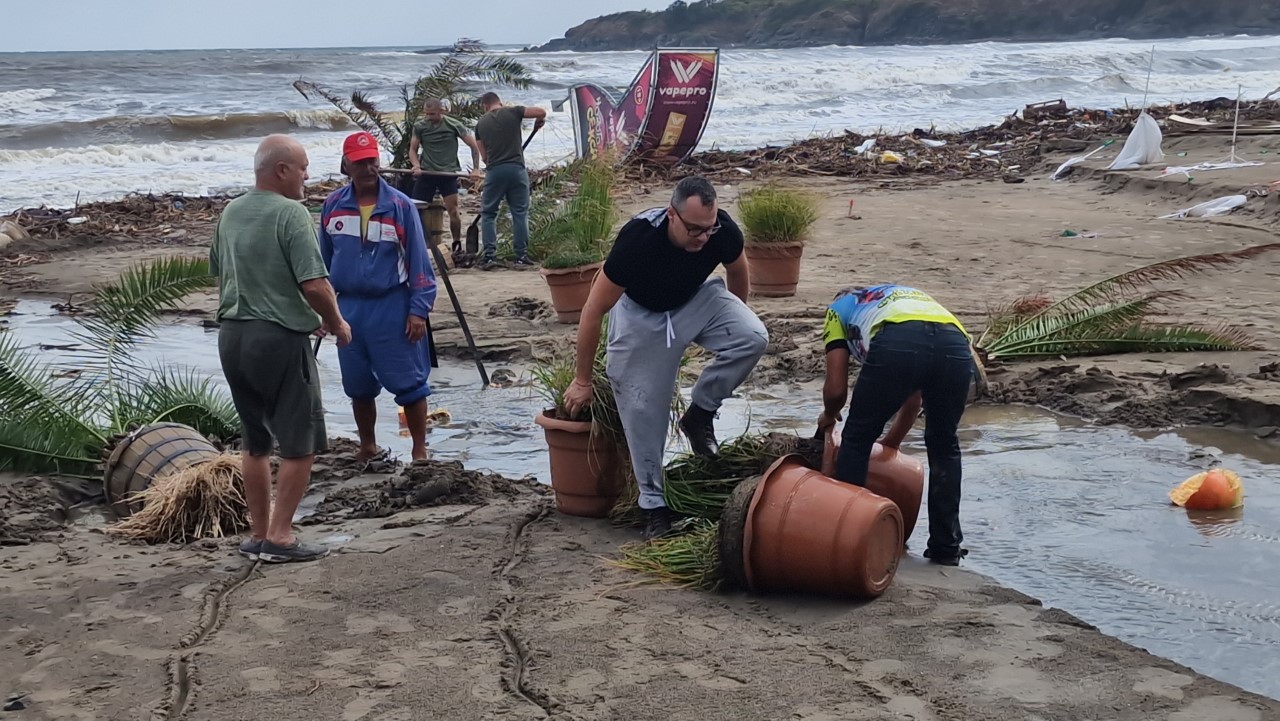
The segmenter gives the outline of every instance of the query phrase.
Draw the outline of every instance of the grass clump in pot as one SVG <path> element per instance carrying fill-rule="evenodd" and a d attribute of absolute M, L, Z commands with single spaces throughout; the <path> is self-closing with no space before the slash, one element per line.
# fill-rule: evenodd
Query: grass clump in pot
<path fill-rule="evenodd" d="M 611 235 L 619 213 L 611 195 L 619 175 L 616 169 L 606 158 L 585 161 L 580 165 L 577 191 L 555 215 L 540 222 L 537 228 L 531 228 L 530 244 L 531 250 L 544 268 L 550 270 L 576 268 L 601 262 L 606 258 L 612 243 Z"/>
<path fill-rule="evenodd" d="M 745 231 L 747 245 L 768 246 L 804 244 L 809 228 L 818 220 L 818 203 L 810 193 L 784 187 L 773 182 L 743 193 L 738 200 L 738 218 Z"/>

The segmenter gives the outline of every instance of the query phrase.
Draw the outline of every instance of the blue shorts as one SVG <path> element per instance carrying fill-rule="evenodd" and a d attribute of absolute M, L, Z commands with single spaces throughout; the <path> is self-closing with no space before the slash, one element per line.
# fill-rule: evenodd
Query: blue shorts
<path fill-rule="evenodd" d="M 407 339 L 406 330 L 410 298 L 409 290 L 403 287 L 380 297 L 358 297 L 338 295 L 339 310 L 353 331 L 350 345 L 337 349 L 344 391 L 348 397 L 357 400 L 373 400 L 384 389 L 393 394 L 398 405 L 408 406 L 431 395 L 428 383 L 430 361 L 427 337 L 412 345 Z"/>

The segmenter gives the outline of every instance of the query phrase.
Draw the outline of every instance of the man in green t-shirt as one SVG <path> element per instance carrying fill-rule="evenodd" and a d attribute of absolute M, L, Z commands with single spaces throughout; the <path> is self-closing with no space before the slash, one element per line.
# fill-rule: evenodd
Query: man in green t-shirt
<path fill-rule="evenodd" d="M 318 370 L 307 335 L 333 333 L 340 347 L 350 343 L 352 333 L 339 311 L 317 241 L 314 223 L 302 203 L 309 159 L 299 142 L 281 134 L 264 138 L 255 155 L 255 188 L 227 205 L 219 219 L 210 251 L 210 266 L 219 283 L 219 357 L 242 426 L 241 459 L 252 533 L 239 547 L 243 555 L 268 562 L 309 561 L 328 555 L 323 545 L 302 542 L 292 532 L 292 518 L 306 490 L 315 454 L 328 449 Z M 277 480 L 276 504 L 272 509 L 270 454 L 277 441 L 281 460 Z"/>
<path fill-rule="evenodd" d="M 412 195 L 413 199 L 430 202 L 438 191 L 449 214 L 451 234 L 456 248 L 460 242 L 462 222 L 458 205 L 458 174 L 462 172 L 458 159 L 458 142 L 460 138 L 472 151 L 472 174 L 479 175 L 480 156 L 477 144 L 469 129 L 460 121 L 445 114 L 442 102 L 438 99 L 430 98 L 424 102 L 422 120 L 415 124 L 410 143 L 410 161 L 415 179 Z"/>
<path fill-rule="evenodd" d="M 475 132 L 481 159 L 486 165 L 485 180 L 482 193 L 481 228 L 483 251 L 482 269 L 497 268 L 496 216 L 501 202 L 505 197 L 512 215 L 513 243 L 517 266 L 532 266 L 536 264 L 527 256 L 530 185 L 523 155 L 522 121 L 527 118 L 535 119 L 535 129 L 545 124 L 546 111 L 542 108 L 521 106 L 505 107 L 496 93 L 488 92 L 479 99 L 486 112 L 477 122 Z"/>

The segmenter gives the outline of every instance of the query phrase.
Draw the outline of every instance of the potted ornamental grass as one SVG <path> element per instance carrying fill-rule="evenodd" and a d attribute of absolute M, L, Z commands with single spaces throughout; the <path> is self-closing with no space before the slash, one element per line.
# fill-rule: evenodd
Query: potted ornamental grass
<path fill-rule="evenodd" d="M 618 212 L 611 195 L 618 173 L 606 158 L 582 162 L 576 194 L 563 204 L 559 212 L 538 228 L 535 237 L 531 237 L 531 245 L 540 261 L 541 273 L 547 282 L 558 321 L 562 323 L 577 323 L 594 280 L 611 248 L 613 231 Z"/>
<path fill-rule="evenodd" d="M 767 297 L 785 297 L 795 295 L 800 273 L 800 263 L 809 230 L 818 218 L 818 205 L 815 197 L 806 192 L 769 183 L 742 194 L 738 202 L 738 213 L 745 235 L 745 253 L 748 259 L 752 294 Z"/>

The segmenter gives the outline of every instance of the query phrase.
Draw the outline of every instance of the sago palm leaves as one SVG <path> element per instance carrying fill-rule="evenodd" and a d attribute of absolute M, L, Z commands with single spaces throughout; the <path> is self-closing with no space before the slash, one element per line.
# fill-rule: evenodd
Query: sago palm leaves
<path fill-rule="evenodd" d="M 211 388 L 211 380 L 182 369 L 145 367 L 133 354 L 139 342 L 151 337 L 163 311 L 174 309 L 183 297 L 213 284 L 207 260 L 171 258 L 158 260 L 126 270 L 115 283 L 97 289 L 91 314 L 75 318 L 78 327 L 71 334 L 83 346 L 76 358 L 81 371 L 70 379 L 62 378 L 58 368 L 39 359 L 35 351 L 22 347 L 13 332 L 0 335 L 0 469 L 80 475 L 91 474 L 109 437 L 139 426 L 163 420 L 185 423 L 210 436 L 228 441 L 238 433 L 238 419 L 226 395 Z"/>
<path fill-rule="evenodd" d="M 975 344 L 990 358 L 1083 355 L 1133 352 L 1210 351 L 1257 349 L 1257 343 L 1241 330 L 1227 326 L 1205 327 L 1188 324 L 1153 323 L 1150 317 L 1166 308 L 1170 301 L 1186 297 L 1183 291 L 1152 289 L 1152 285 L 1161 281 L 1180 280 L 1193 274 L 1227 266 L 1280 249 L 1280 243 L 1269 243 L 1228 252 L 1179 257 L 1130 270 L 1092 284 L 1054 303 L 1043 296 L 1023 298 L 991 315 L 987 328 Z"/>

